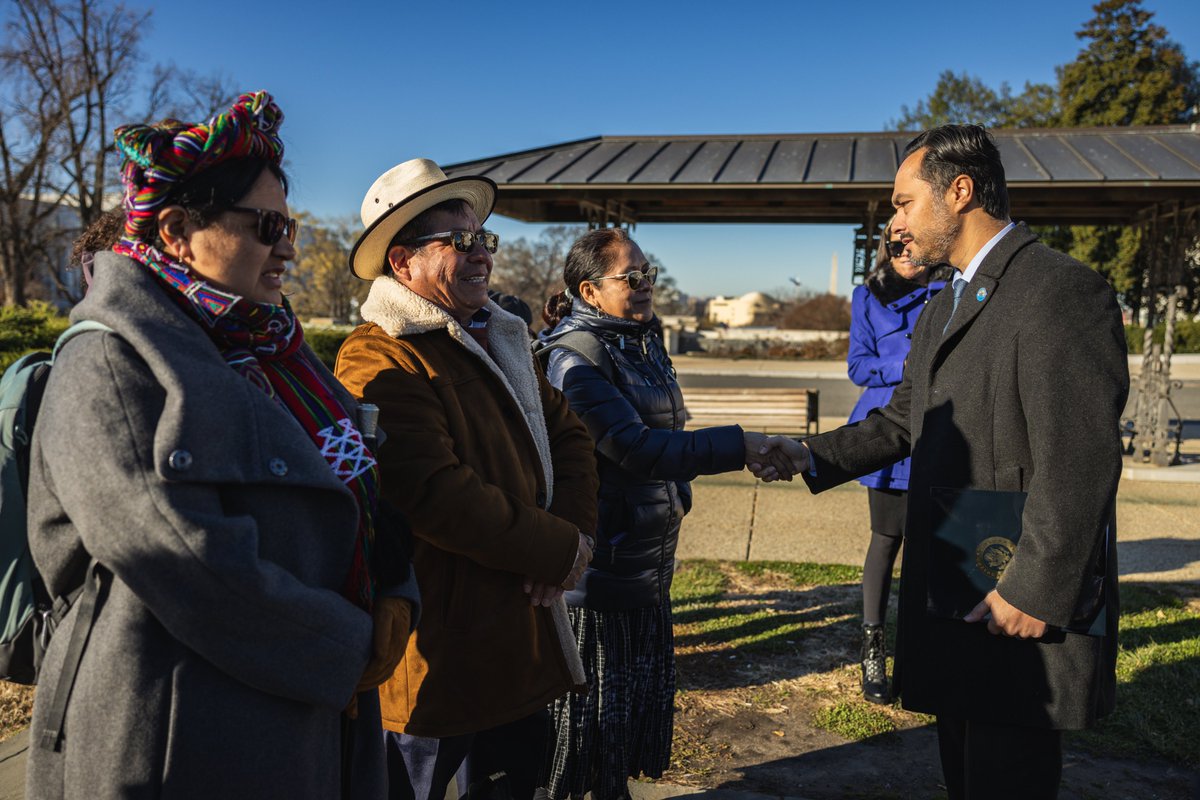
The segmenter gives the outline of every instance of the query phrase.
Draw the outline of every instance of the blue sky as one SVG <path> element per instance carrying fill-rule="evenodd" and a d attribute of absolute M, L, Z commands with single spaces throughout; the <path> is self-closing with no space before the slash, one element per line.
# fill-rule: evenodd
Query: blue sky
<path fill-rule="evenodd" d="M 283 109 L 294 206 L 322 215 L 357 215 L 362 195 L 377 175 L 404 159 L 420 156 L 450 163 L 598 135 L 876 131 L 929 93 L 942 70 L 968 71 L 994 87 L 1006 81 L 1018 92 L 1026 81 L 1053 82 L 1055 66 L 1072 60 L 1080 47 L 1074 33 L 1093 13 L 1086 0 L 1011 0 L 1005 3 L 754 2 L 524 3 L 311 2 L 261 3 L 208 0 L 203 4 L 155 3 L 152 27 L 145 37 L 147 58 L 203 73 L 220 73 L 237 87 L 272 91 Z M 851 233 L 850 226 L 642 224 L 634 234 L 646 251 L 656 253 L 686 292 L 703 295 L 768 291 L 788 285 L 790 275 L 821 291 L 828 286 L 831 254 L 839 253 L 839 293 L 850 293 Z M 1145 5 L 1192 59 L 1200 58 L 1200 4 L 1194 0 L 1146 0 Z M 536 236 L 541 227 L 495 217 L 489 225 L 505 237 Z M 152 7 L 141 0 L 126 0 L 131 7 Z"/>

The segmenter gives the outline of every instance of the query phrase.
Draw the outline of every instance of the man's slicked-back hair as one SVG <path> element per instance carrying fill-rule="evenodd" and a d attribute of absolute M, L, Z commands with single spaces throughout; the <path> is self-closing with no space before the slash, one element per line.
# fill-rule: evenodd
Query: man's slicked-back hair
<path fill-rule="evenodd" d="M 918 175 L 920 179 L 932 185 L 937 192 L 945 192 L 955 177 L 965 174 L 972 179 L 976 196 L 983 210 L 991 217 L 1002 220 L 1008 219 L 1010 210 L 1005 174 L 999 151 L 990 135 L 983 127 L 976 125 L 944 125 L 923 132 L 909 143 L 904 152 L 905 158 L 924 147 L 925 153 Z"/>

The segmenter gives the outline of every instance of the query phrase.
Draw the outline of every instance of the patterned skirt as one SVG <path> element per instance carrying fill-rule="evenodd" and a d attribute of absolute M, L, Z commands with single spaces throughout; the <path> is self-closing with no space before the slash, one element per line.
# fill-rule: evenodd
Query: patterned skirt
<path fill-rule="evenodd" d="M 570 606 L 568 611 L 589 684 L 586 694 L 569 693 L 551 706 L 553 725 L 544 784 L 553 800 L 593 793 L 593 800 L 617 800 L 628 797 L 627 780 L 643 774 L 658 779 L 670 762 L 675 688 L 675 670 L 671 608 L 667 605 L 623 611 L 599 611 Z"/>

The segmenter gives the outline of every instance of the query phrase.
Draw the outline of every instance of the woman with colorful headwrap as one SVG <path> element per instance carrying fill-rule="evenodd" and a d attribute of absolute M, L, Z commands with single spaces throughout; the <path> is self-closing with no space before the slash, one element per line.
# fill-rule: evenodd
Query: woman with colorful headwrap
<path fill-rule="evenodd" d="M 65 617 L 46 654 L 34 713 L 26 792 L 30 798 L 111 796 L 257 798 L 384 797 L 386 792 L 377 692 L 405 650 L 413 598 L 407 570 L 386 576 L 372 568 L 385 544 L 378 517 L 375 460 L 360 431 L 359 407 L 306 346 L 301 328 L 281 291 L 285 263 L 294 257 L 295 220 L 288 218 L 279 107 L 264 92 L 240 97 L 230 110 L 199 126 L 172 121 L 119 128 L 115 139 L 124 156 L 125 232 L 112 251 L 95 254 L 92 288 L 71 319 L 97 321 L 111 330 L 78 335 L 62 349 L 49 380 L 34 441 L 29 492 L 31 550 L 53 597 L 95 579 L 98 610 L 68 695 L 57 688 L 82 603 Z M 54 694 L 69 698 L 61 728 L 49 701 Z"/>

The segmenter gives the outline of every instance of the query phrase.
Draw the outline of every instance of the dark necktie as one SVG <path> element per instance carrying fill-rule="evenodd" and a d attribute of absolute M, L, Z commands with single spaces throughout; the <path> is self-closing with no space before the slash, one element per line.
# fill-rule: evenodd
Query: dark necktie
<path fill-rule="evenodd" d="M 952 320 L 967 286 L 968 282 L 960 277 L 955 279 L 952 284 L 953 296 L 953 302 L 952 311 L 943 330 L 943 336 L 948 329 L 951 320 Z"/>

